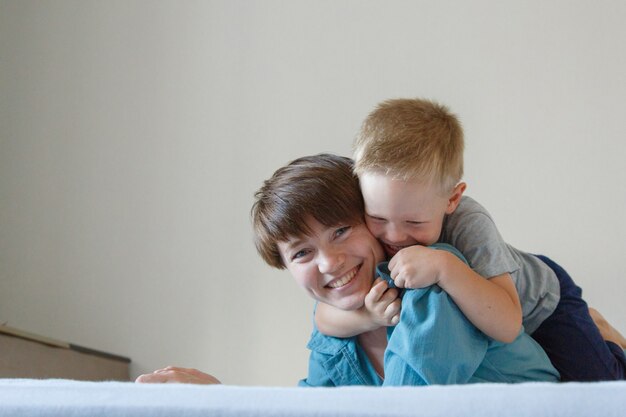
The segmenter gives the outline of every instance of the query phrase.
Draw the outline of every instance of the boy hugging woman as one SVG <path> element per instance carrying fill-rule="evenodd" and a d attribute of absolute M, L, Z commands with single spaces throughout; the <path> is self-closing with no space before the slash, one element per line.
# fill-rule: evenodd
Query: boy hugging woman
<path fill-rule="evenodd" d="M 256 193 L 252 213 L 256 248 L 264 260 L 273 267 L 287 269 L 302 288 L 316 300 L 315 327 L 307 348 L 311 350 L 308 376 L 299 383 L 304 386 L 456 384 L 478 382 L 560 381 L 595 381 L 624 379 L 626 364 L 626 340 L 597 311 L 589 309 L 575 283 L 563 268 L 547 257 L 518 250 L 504 241 L 487 210 L 465 194 L 466 184 L 462 182 L 464 138 L 459 121 L 445 106 L 423 99 L 398 99 L 383 102 L 365 119 L 354 146 L 354 160 L 324 153 L 300 158 L 277 170 Z M 139 377 L 137 382 L 171 382 L 218 383 L 214 377 L 192 369 L 169 367 Z"/>

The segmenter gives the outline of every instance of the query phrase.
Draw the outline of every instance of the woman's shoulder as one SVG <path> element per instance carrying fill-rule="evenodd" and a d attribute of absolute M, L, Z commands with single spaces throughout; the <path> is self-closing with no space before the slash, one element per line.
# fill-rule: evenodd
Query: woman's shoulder
<path fill-rule="evenodd" d="M 354 338 L 339 338 L 325 335 L 320 332 L 314 326 L 314 328 L 309 341 L 307 344 L 307 348 L 313 352 L 331 356 L 337 354 L 348 345 L 356 343 L 355 342 Z"/>

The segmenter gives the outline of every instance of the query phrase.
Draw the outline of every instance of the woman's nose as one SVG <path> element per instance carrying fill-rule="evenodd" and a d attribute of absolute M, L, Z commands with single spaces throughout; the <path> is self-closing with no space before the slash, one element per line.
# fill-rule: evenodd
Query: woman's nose
<path fill-rule="evenodd" d="M 320 252 L 320 257 L 318 266 L 321 273 L 332 273 L 342 268 L 345 261 L 345 256 L 342 251 L 328 250 L 329 251 Z"/>

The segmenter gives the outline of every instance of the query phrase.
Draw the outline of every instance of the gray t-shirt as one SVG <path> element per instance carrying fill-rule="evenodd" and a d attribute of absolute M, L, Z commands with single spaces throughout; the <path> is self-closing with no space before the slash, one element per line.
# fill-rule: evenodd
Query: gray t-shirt
<path fill-rule="evenodd" d="M 504 241 L 490 215 L 484 207 L 469 197 L 463 196 L 461 201 L 455 212 L 445 217 L 439 242 L 451 244 L 463 253 L 472 269 L 485 278 L 490 278 L 506 273 L 510 273 L 517 289 L 522 306 L 523 324 L 527 333 L 532 334 L 547 317 L 555 310 L 560 298 L 560 286 L 554 271 L 534 255 L 518 250 Z"/>

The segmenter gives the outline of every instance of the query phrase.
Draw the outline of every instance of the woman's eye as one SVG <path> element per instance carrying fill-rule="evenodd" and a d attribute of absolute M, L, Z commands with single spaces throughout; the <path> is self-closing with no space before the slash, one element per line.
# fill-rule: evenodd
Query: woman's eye
<path fill-rule="evenodd" d="M 342 236 L 344 234 L 352 227 L 348 226 L 345 226 L 337 229 L 335 233 L 336 237 Z"/>
<path fill-rule="evenodd" d="M 295 260 L 301 258 L 305 256 L 309 253 L 309 251 L 305 249 L 304 249 L 297 252 L 292 256 L 292 260 Z"/>

